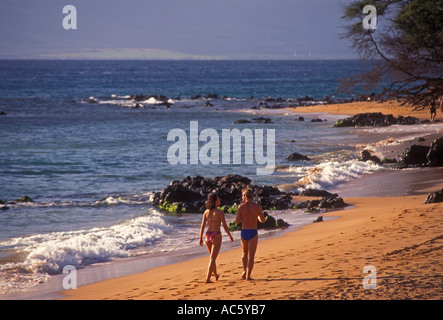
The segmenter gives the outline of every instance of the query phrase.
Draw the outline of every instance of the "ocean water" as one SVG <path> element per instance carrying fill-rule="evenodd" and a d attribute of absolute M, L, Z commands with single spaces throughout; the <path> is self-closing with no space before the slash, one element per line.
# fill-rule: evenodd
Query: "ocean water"
<path fill-rule="evenodd" d="M 153 207 L 149 200 L 152 192 L 161 190 L 171 181 L 197 175 L 212 177 L 234 173 L 248 176 L 254 183 L 280 186 L 286 190 L 310 187 L 330 189 L 342 183 L 382 169 L 371 163 L 358 162 L 356 146 L 367 141 L 366 135 L 355 129 L 331 128 L 337 116 L 320 114 L 304 115 L 306 122 L 295 121 L 299 114 L 281 109 L 255 108 L 266 103 L 270 106 L 295 104 L 297 98 L 309 96 L 315 99 L 314 103 L 324 103 L 325 97 L 337 92 L 339 78 L 362 71 L 364 67 L 357 61 L 331 61 L 0 61 L 0 112 L 6 113 L 0 116 L 0 199 L 8 201 L 7 210 L 0 210 L 0 295 L 26 290 L 61 273 L 65 265 L 85 268 L 96 263 L 166 253 L 198 246 L 198 234 L 201 216 L 196 214 L 168 215 Z M 256 175 L 257 165 L 237 164 L 169 164 L 167 157 L 168 149 L 174 143 L 166 139 L 170 130 L 177 128 L 190 132 L 190 121 L 198 121 L 199 131 L 210 128 L 220 132 L 224 129 L 275 129 L 276 171 L 268 176 Z M 316 218 L 295 210 L 273 213 L 295 226 L 305 224 Z M 139 106 L 127 97 L 136 94 L 167 96 L 170 106 L 166 107 L 153 98 L 138 102 Z M 232 124 L 236 119 L 250 119 L 258 116 L 270 117 L 272 123 Z M 313 161 L 288 162 L 285 157 L 294 151 L 308 155 Z M 31 197 L 33 202 L 10 202 L 25 195 Z M 203 96 L 217 93 L 218 99 L 191 98 L 197 95 Z M 270 98 L 282 98 L 283 102 L 272 102 Z M 321 122 L 309 122 L 314 118 L 328 120 Z M 203 106 L 209 100 L 211 107 Z"/>

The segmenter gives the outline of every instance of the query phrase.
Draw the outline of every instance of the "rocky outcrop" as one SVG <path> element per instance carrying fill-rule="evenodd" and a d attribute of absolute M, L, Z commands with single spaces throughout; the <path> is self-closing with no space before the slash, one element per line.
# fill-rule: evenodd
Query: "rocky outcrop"
<path fill-rule="evenodd" d="M 289 226 L 289 224 L 282 219 L 276 219 L 270 215 L 266 212 L 264 212 L 265 220 L 264 224 L 259 221 L 257 223 L 257 229 L 263 229 L 267 230 L 269 229 L 284 228 Z M 237 224 L 234 220 L 234 222 L 229 223 L 229 227 L 230 231 L 237 231 L 241 230 L 242 226 L 242 224 L 241 223 Z"/>
<path fill-rule="evenodd" d="M 323 221 L 323 217 L 321 216 L 318 217 L 318 218 L 313 221 L 313 223 L 322 222 Z"/>
<path fill-rule="evenodd" d="M 412 167 L 436 167 L 443 166 L 443 137 L 433 140 L 430 146 L 422 145 L 413 145 L 405 149 L 403 153 L 399 162 L 399 168 Z"/>
<path fill-rule="evenodd" d="M 286 157 L 287 160 L 292 161 L 301 161 L 299 160 L 308 161 L 312 160 L 308 157 L 296 152 L 293 153 Z"/>
<path fill-rule="evenodd" d="M 227 208 L 234 206 L 241 203 L 242 190 L 247 187 L 251 188 L 255 195 L 254 201 L 259 204 L 265 209 L 275 209 L 279 210 L 291 208 L 291 196 L 294 193 L 287 193 L 281 192 L 278 188 L 271 186 L 264 186 L 252 185 L 250 179 L 239 175 L 232 174 L 226 176 L 211 178 L 206 178 L 199 176 L 185 178 L 181 181 L 176 180 L 171 182 L 163 191 L 155 192 L 151 198 L 152 204 L 166 211 L 177 213 L 183 212 L 196 213 L 202 213 L 205 209 L 205 204 L 208 194 L 215 191 L 219 194 L 223 205 Z"/>
<path fill-rule="evenodd" d="M 397 123 L 395 124 L 402 125 L 411 125 L 420 124 L 422 123 L 418 118 L 410 116 L 406 116 L 406 117 L 399 115 L 397 118 Z"/>
<path fill-rule="evenodd" d="M 300 196 L 311 197 L 317 197 L 318 199 L 309 200 L 296 203 L 292 208 L 299 209 L 306 209 L 306 212 L 313 212 L 315 213 L 320 211 L 320 209 L 334 209 L 343 208 L 349 205 L 340 197 L 336 194 L 331 193 L 325 190 L 310 189 L 306 189 L 300 193 Z"/>
<path fill-rule="evenodd" d="M 205 204 L 208 194 L 215 191 L 219 194 L 222 203 L 221 209 L 229 213 L 237 213 L 237 205 L 241 203 L 241 195 L 244 188 L 249 187 L 254 191 L 255 197 L 254 201 L 262 206 L 263 209 L 288 209 L 291 205 L 291 197 L 292 193 L 284 193 L 272 186 L 263 186 L 251 185 L 251 179 L 238 175 L 231 174 L 226 176 L 211 178 L 206 178 L 199 176 L 191 177 L 187 177 L 181 181 L 176 180 L 171 182 L 163 191 L 154 193 L 151 199 L 151 203 L 161 209 L 173 213 L 202 213 L 205 209 Z M 269 229 L 282 228 L 290 225 L 283 220 L 274 218 L 265 212 L 266 221 L 263 223 L 258 222 L 257 227 L 260 229 Z M 241 230 L 241 224 L 237 225 L 236 221 L 229 224 L 230 230 Z"/>
<path fill-rule="evenodd" d="M 388 126 L 397 124 L 400 125 L 406 125 L 419 124 L 421 123 L 419 119 L 414 117 L 408 116 L 407 117 L 401 116 L 395 117 L 391 114 L 389 115 L 385 115 L 381 113 L 360 113 L 362 114 L 357 114 L 351 117 L 340 120 L 335 123 L 334 127 L 365 127 L 363 126 L 381 127 Z"/>
<path fill-rule="evenodd" d="M 441 138 L 436 139 L 431 143 L 430 148 L 426 156 L 427 160 L 427 165 L 433 167 L 439 166 L 443 166 L 443 137 Z"/>
<path fill-rule="evenodd" d="M 424 203 L 426 204 L 433 203 L 443 202 L 443 187 L 442 189 L 429 193 Z"/>
<path fill-rule="evenodd" d="M 313 197 L 334 197 L 338 196 L 337 194 L 333 194 L 325 190 L 311 189 L 306 189 L 300 193 L 300 196 Z"/>
<path fill-rule="evenodd" d="M 318 205 L 318 208 L 328 209 L 332 209 L 343 208 L 347 206 L 348 205 L 344 202 L 343 198 L 336 196 L 332 196 L 334 197 L 323 197 Z"/>
<path fill-rule="evenodd" d="M 251 123 L 251 121 L 246 119 L 239 119 L 237 120 L 236 120 L 232 123 L 236 124 Z"/>
<path fill-rule="evenodd" d="M 404 150 L 400 161 L 402 165 L 407 166 L 424 166 L 428 163 L 427 156 L 428 152 L 430 151 L 430 147 L 428 146 L 416 145 L 412 145 Z"/>
<path fill-rule="evenodd" d="M 383 162 L 376 156 L 371 155 L 369 151 L 365 150 L 364 149 L 361 153 L 360 158 L 359 156 L 358 160 L 363 162 L 370 161 L 374 162 L 375 163 L 380 165 Z"/>
<path fill-rule="evenodd" d="M 347 206 L 349 204 L 346 204 L 342 198 L 337 196 L 338 195 L 334 195 L 332 196 L 322 197 L 321 199 L 309 200 L 301 202 L 296 203 L 294 207 L 294 208 L 299 209 L 306 209 L 307 212 L 316 212 L 320 211 L 317 209 L 334 209 L 343 208 Z"/>
<path fill-rule="evenodd" d="M 18 203 L 32 203 L 35 201 L 30 197 L 26 195 L 11 201 L 5 200 L 0 200 L 0 210 L 8 210 L 9 208 L 8 204 L 9 205 L 14 205 Z"/>
<path fill-rule="evenodd" d="M 259 117 L 257 118 L 253 118 L 251 122 L 251 120 L 243 119 L 239 119 L 234 121 L 233 123 L 235 124 L 252 123 L 272 123 L 271 119 L 269 118 Z"/>
<path fill-rule="evenodd" d="M 0 210 L 7 210 L 10 208 L 6 205 L 7 203 L 7 201 L 5 200 L 1 200 L 0 198 Z"/>
<path fill-rule="evenodd" d="M 12 201 L 15 202 L 25 203 L 30 202 L 34 202 L 32 198 L 28 196 L 24 195 L 26 196 L 23 196 Z"/>
<path fill-rule="evenodd" d="M 254 123 L 272 123 L 271 119 L 269 118 L 261 117 L 257 117 L 259 118 L 254 118 L 252 119 Z"/>

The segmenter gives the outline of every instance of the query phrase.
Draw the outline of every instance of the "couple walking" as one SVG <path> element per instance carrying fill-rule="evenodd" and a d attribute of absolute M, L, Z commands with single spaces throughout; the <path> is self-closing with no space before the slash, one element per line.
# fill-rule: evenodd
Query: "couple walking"
<path fill-rule="evenodd" d="M 253 193 L 251 189 L 244 189 L 242 192 L 242 199 L 243 203 L 238 207 L 238 213 L 236 219 L 237 224 L 242 223 L 241 237 L 242 251 L 242 259 L 244 271 L 242 275 L 242 279 L 251 280 L 251 274 L 253 267 L 255 254 L 258 242 L 257 222 L 258 218 L 262 224 L 265 220 L 261 206 L 253 202 Z M 203 235 L 206 224 L 208 224 L 208 228 L 204 238 L 210 255 L 210 259 L 208 269 L 206 280 L 207 284 L 211 282 L 210 278 L 213 274 L 218 281 L 219 275 L 216 270 L 216 259 L 220 250 L 222 239 L 220 228 L 221 224 L 229 236 L 231 243 L 233 240 L 226 222 L 223 211 L 217 209 L 221 201 L 216 193 L 211 193 L 208 197 L 206 204 L 206 210 L 203 216 L 200 232 L 200 245 L 203 246 Z"/>

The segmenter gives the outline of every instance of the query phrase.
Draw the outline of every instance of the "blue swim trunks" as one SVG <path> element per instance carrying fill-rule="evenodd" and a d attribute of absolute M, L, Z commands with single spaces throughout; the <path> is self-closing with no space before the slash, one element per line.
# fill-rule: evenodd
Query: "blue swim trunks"
<path fill-rule="evenodd" d="M 241 238 L 244 240 L 250 240 L 254 238 L 254 237 L 258 235 L 258 233 L 257 229 L 242 229 L 241 232 Z"/>

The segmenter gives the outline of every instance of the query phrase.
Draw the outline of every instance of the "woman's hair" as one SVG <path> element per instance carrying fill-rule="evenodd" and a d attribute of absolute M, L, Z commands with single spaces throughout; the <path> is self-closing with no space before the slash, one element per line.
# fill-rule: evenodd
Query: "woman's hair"
<path fill-rule="evenodd" d="M 208 198 L 205 204 L 207 209 L 212 210 L 216 208 L 216 204 L 218 196 L 218 194 L 214 192 L 213 192 L 208 195 Z"/>

